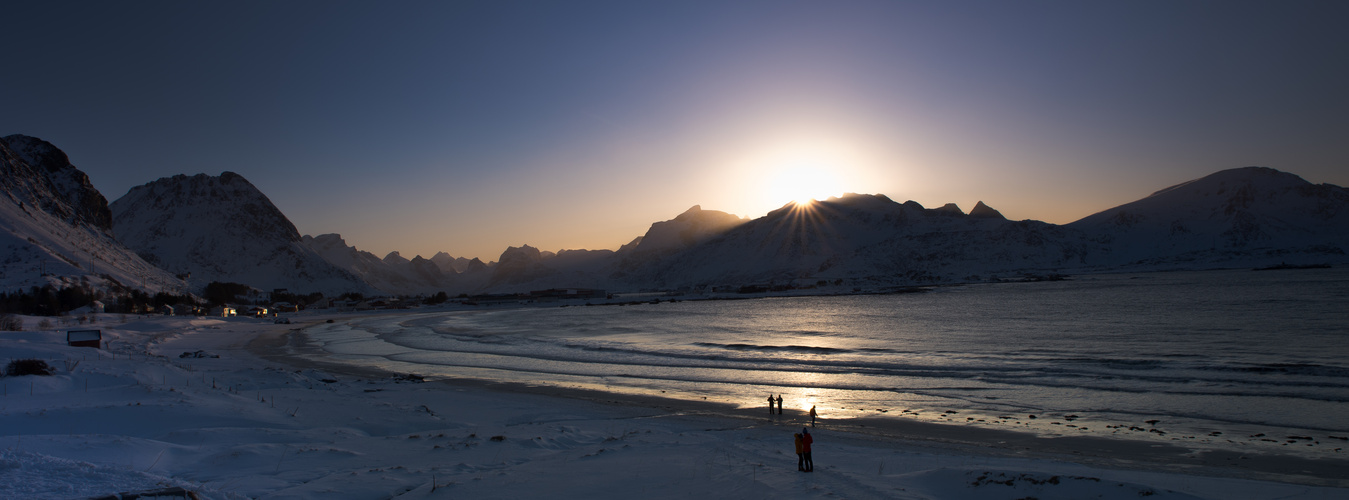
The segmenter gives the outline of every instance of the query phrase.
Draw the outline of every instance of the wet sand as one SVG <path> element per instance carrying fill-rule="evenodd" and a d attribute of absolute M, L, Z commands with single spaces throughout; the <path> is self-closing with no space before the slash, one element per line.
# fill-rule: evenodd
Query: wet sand
<path fill-rule="evenodd" d="M 832 439 L 871 441 L 876 445 L 919 447 L 931 452 L 969 455 L 1056 459 L 1105 468 L 1190 474 L 1204 476 L 1252 479 L 1319 486 L 1349 487 L 1349 458 L 1315 459 L 1258 451 L 1248 453 L 1187 447 L 1180 444 L 1091 436 L 1050 437 L 1031 433 L 955 423 L 936 423 L 894 416 L 834 420 L 819 418 L 816 429 L 830 433 Z M 650 410 L 652 416 L 705 419 L 710 427 L 729 425 L 726 419 L 733 419 L 731 425 L 781 427 L 787 432 L 809 423 L 809 417 L 799 410 L 787 410 L 781 415 L 768 415 L 765 408 L 742 408 L 731 404 L 553 386 L 494 382 L 475 379 L 446 378 L 429 382 L 451 387 L 582 400 L 599 404 Z M 404 376 L 384 370 L 325 360 L 325 354 L 308 344 L 300 327 L 288 331 L 261 333 L 246 345 L 249 351 L 260 358 L 295 368 L 321 370 L 360 379 L 378 380 Z"/>

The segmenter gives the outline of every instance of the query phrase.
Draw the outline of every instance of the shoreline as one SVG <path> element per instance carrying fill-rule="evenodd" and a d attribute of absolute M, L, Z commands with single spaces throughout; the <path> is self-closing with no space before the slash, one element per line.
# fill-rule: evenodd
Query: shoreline
<path fill-rule="evenodd" d="M 1111 469 L 1176 473 L 1208 477 L 1252 479 L 1293 484 L 1342 488 L 1349 487 L 1349 459 L 1312 459 L 1272 453 L 1198 449 L 1172 444 L 1093 436 L 1041 436 L 1033 433 L 956 424 L 951 424 L 882 417 L 860 417 L 840 420 L 820 419 L 819 430 L 844 434 L 830 438 L 862 442 L 882 440 L 893 446 L 921 447 L 929 451 L 975 454 L 985 456 L 1052 459 Z M 582 401 L 606 407 L 634 408 L 657 412 L 649 417 L 662 417 L 736 421 L 751 427 L 780 427 L 786 431 L 809 422 L 802 411 L 792 410 L 770 417 L 762 414 L 763 408 L 743 408 L 727 403 L 612 392 L 582 388 L 491 381 L 468 378 L 439 378 L 424 382 L 444 387 Z M 328 355 L 308 344 L 304 331 L 315 323 L 279 332 L 260 332 L 246 343 L 246 350 L 259 358 L 294 368 L 327 371 L 361 379 L 379 380 L 405 376 L 400 373 L 325 359 Z"/>

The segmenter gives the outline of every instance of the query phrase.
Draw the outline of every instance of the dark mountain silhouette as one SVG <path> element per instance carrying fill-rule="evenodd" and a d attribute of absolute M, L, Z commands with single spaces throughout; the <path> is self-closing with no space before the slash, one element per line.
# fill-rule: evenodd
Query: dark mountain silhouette
<path fill-rule="evenodd" d="M 293 292 L 319 292 L 374 291 L 365 282 L 351 272 L 335 266 L 304 245 L 296 227 L 256 187 L 238 174 L 225 172 L 218 176 L 203 175 L 166 177 L 134 188 L 111 204 L 114 228 L 120 241 L 151 259 L 160 267 L 175 273 L 191 273 L 191 283 L 201 286 L 213 281 L 241 283 L 264 290 L 287 289 Z"/>

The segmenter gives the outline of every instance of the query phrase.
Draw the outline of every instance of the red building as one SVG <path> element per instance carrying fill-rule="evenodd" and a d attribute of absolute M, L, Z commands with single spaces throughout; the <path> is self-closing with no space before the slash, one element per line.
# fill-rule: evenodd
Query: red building
<path fill-rule="evenodd" d="M 67 341 L 69 346 L 84 347 L 92 347 L 97 349 L 101 349 L 101 330 L 73 330 L 67 332 Z"/>

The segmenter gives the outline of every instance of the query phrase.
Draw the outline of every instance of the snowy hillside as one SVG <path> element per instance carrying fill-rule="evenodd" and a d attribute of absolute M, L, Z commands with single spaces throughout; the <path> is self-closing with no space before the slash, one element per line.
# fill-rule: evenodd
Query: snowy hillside
<path fill-rule="evenodd" d="M 319 292 L 333 294 L 351 291 L 368 292 L 373 290 L 358 277 L 331 264 L 303 244 L 295 227 L 257 188 L 237 174 L 226 172 L 217 177 L 200 174 L 194 176 L 178 175 L 136 187 L 111 204 L 113 226 L 118 239 L 160 267 L 175 273 L 190 273 L 189 281 L 197 287 L 215 281 L 241 283 L 265 290 L 284 288 L 296 293 Z"/>
<path fill-rule="evenodd" d="M 561 250 L 557 252 L 541 251 L 528 245 L 520 247 L 510 247 L 502 253 L 496 265 L 490 269 L 490 276 L 483 285 L 483 290 L 495 292 L 525 291 L 542 289 L 571 287 L 606 288 L 610 283 L 605 279 L 614 263 L 615 252 L 610 250 Z M 477 281 L 471 273 L 465 273 L 458 284 L 462 286 L 471 286 Z"/>
<path fill-rule="evenodd" d="M 470 259 L 463 257 L 454 257 L 447 253 L 442 251 L 434 255 L 429 260 L 436 264 L 442 272 L 447 272 L 462 273 L 467 272 L 474 259 Z"/>
<path fill-rule="evenodd" d="M 925 209 L 913 201 L 901 205 L 883 196 L 850 194 L 809 205 L 789 205 L 635 272 L 628 278 L 637 281 L 651 280 L 664 287 L 810 284 L 841 279 L 851 284 L 915 284 L 987 279 L 990 275 L 1050 270 L 1079 265 L 1085 249 L 1081 237 L 1071 230 L 1036 221 L 1014 222 L 986 214 L 997 212 L 983 205 L 978 215 L 967 215 L 952 205 L 937 209 Z"/>
<path fill-rule="evenodd" d="M 431 261 L 417 257 L 410 261 L 394 251 L 382 259 L 369 252 L 359 250 L 353 246 L 349 246 L 341 236 L 336 234 L 325 234 L 317 236 L 303 236 L 302 243 L 335 266 L 354 273 L 371 286 L 383 292 L 398 294 L 431 293 L 445 290 L 451 273 L 445 273 Z"/>
<path fill-rule="evenodd" d="M 116 241 L 110 232 L 110 212 L 104 197 L 91 185 L 86 175 L 71 164 L 65 153 L 43 140 L 20 135 L 11 135 L 0 140 L 0 188 L 5 199 L 0 205 L 0 287 L 7 291 L 50 284 L 60 287 L 82 284 L 97 290 L 116 291 L 124 287 L 154 292 L 164 291 L 179 293 L 186 291 L 186 284 L 172 275 L 153 266 Z"/>
<path fill-rule="evenodd" d="M 808 285 L 824 282 L 867 288 L 903 285 L 980 281 L 1062 273 L 1185 269 L 1349 262 L 1349 190 L 1333 185 L 1313 185 L 1294 175 L 1271 169 L 1251 167 L 1224 171 L 1157 192 L 1151 196 L 1062 226 L 1036 221 L 1011 221 L 981 201 L 967 214 L 953 203 L 929 210 L 914 202 L 897 203 L 882 195 L 847 195 L 808 205 L 790 204 L 751 222 L 696 206 L 672 220 L 653 224 L 651 229 L 604 261 L 588 261 L 583 272 L 525 248 L 508 250 L 501 258 L 506 267 L 491 284 L 494 291 L 560 286 L 635 289 Z"/>
<path fill-rule="evenodd" d="M 379 291 L 399 295 L 433 294 L 439 292 L 467 293 L 480 290 L 491 278 L 491 271 L 496 263 L 488 264 L 478 259 L 454 258 L 442 251 L 429 260 L 419 256 L 408 260 L 395 250 L 383 258 L 349 245 L 340 235 L 334 234 L 323 235 L 302 237 L 303 244 L 335 266 L 351 272 Z"/>
<path fill-rule="evenodd" d="M 1344 262 L 1349 248 L 1349 189 L 1327 184 L 1314 185 L 1295 175 L 1268 168 L 1250 167 L 1227 170 L 1161 190 L 1143 199 L 1094 214 L 1065 226 L 1086 232 L 1093 240 L 1107 246 L 1104 254 L 1091 255 L 1091 263 L 1103 267 L 1202 267 L 1220 265 L 1247 266 Z"/>
<path fill-rule="evenodd" d="M 748 219 L 724 212 L 712 210 L 702 210 L 701 206 L 695 205 L 672 220 L 654 223 L 631 250 L 631 255 L 635 257 L 644 257 L 680 251 L 724 233 L 748 221 Z"/>

